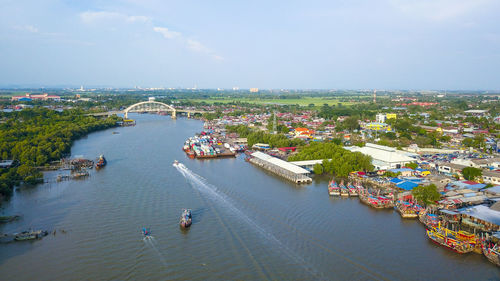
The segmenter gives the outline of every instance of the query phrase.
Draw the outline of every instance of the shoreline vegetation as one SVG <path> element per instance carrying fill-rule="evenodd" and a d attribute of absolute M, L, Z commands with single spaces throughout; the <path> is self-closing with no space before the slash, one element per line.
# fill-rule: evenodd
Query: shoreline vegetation
<path fill-rule="evenodd" d="M 74 141 L 93 132 L 117 126 L 117 122 L 122 119 L 116 116 L 100 119 L 90 116 L 85 116 L 85 111 L 77 109 L 65 110 L 61 112 L 39 107 L 20 111 L 6 112 L 0 112 L 0 155 L 2 159 L 14 160 L 11 167 L 0 169 L 0 197 L 10 198 L 14 188 L 22 183 L 35 184 L 43 182 L 43 174 L 39 168 L 47 166 L 53 161 L 57 161 L 69 154 Z"/>
<path fill-rule="evenodd" d="M 288 161 L 299 161 L 320 159 L 324 159 L 322 165 L 316 164 L 313 169 L 314 174 L 322 174 L 326 173 L 331 174 L 338 178 L 347 178 L 351 172 L 358 171 L 373 171 L 374 167 L 371 163 L 372 158 L 359 152 L 352 152 L 343 148 L 342 146 L 332 142 L 312 142 L 308 145 L 300 147 L 299 152 L 296 154 L 289 157 Z"/>

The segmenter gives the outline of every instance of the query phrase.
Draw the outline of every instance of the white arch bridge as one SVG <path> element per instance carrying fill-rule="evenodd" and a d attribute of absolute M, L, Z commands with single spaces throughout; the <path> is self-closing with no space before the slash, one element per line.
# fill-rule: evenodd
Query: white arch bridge
<path fill-rule="evenodd" d="M 122 111 L 114 111 L 94 113 L 88 114 L 94 116 L 110 116 L 116 114 L 124 114 L 124 118 L 128 120 L 128 113 L 139 112 L 171 112 L 172 118 L 173 119 L 177 118 L 177 113 L 186 113 L 188 118 L 193 114 L 197 113 L 202 114 L 208 112 L 208 111 L 195 110 L 177 109 L 170 105 L 161 102 L 153 101 L 144 101 L 131 105 Z"/>
<path fill-rule="evenodd" d="M 172 118 L 175 119 L 176 117 L 176 110 L 175 108 L 171 106 L 161 102 L 151 101 L 143 101 L 145 102 L 140 102 L 132 105 L 128 107 L 124 110 L 124 115 L 125 119 L 128 119 L 128 113 L 131 112 L 154 112 L 171 111 L 172 113 Z"/>

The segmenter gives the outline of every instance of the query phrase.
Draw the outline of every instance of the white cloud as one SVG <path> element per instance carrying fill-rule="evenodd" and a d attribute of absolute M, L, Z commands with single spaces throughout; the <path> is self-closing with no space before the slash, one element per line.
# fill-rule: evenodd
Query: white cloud
<path fill-rule="evenodd" d="M 152 26 L 152 19 L 145 16 L 132 16 L 116 12 L 102 11 L 87 11 L 79 14 L 82 23 L 90 25 L 96 25 L 100 23 L 119 22 L 133 23 L 144 24 L 144 26 Z M 192 51 L 205 54 L 211 57 L 215 60 L 219 61 L 223 60 L 223 58 L 207 47 L 197 40 L 185 38 L 181 32 L 171 30 L 167 27 L 153 26 L 153 31 L 161 34 L 166 39 L 177 40 L 185 45 L 186 48 Z M 108 27 L 109 28 L 115 28 L 113 27 Z"/>
<path fill-rule="evenodd" d="M 206 54 L 213 58 L 215 60 L 219 61 L 223 61 L 224 59 L 223 57 L 218 55 L 213 51 L 207 47 L 203 45 L 203 44 L 196 40 L 191 39 L 187 39 L 186 42 L 187 47 L 191 50 L 197 52 Z"/>
<path fill-rule="evenodd" d="M 172 31 L 167 28 L 163 27 L 154 27 L 153 29 L 154 31 L 159 33 L 162 34 L 164 38 L 169 39 L 173 39 L 181 36 L 181 34 L 180 32 Z"/>
<path fill-rule="evenodd" d="M 120 13 L 115 12 L 101 11 L 88 11 L 80 14 L 80 18 L 84 23 L 89 24 L 97 23 L 103 21 L 117 21 L 133 23 L 137 22 L 142 23 L 150 22 L 152 20 L 148 17 L 144 16 L 132 16 Z"/>
<path fill-rule="evenodd" d="M 205 54 L 211 56 L 214 60 L 221 61 L 225 59 L 220 56 L 197 40 L 184 38 L 181 32 L 173 31 L 165 27 L 159 27 L 157 26 L 152 28 L 154 31 L 160 33 L 164 38 L 169 39 L 175 39 L 180 41 L 184 43 L 187 48 L 192 51 Z"/>
<path fill-rule="evenodd" d="M 33 33 L 37 33 L 39 31 L 38 28 L 32 25 L 25 25 L 21 26 L 15 26 L 14 28 L 21 31 L 24 31 Z"/>
<path fill-rule="evenodd" d="M 194 51 L 199 52 L 210 53 L 211 51 L 206 47 L 198 41 L 191 39 L 187 39 L 186 42 L 188 48 Z"/>
<path fill-rule="evenodd" d="M 126 19 L 128 22 L 149 22 L 152 20 L 148 17 L 144 16 L 127 16 Z"/>

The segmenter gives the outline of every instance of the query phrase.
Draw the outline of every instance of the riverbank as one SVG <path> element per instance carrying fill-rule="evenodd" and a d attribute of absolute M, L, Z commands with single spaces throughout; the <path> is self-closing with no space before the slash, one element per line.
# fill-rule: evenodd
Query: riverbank
<path fill-rule="evenodd" d="M 429 241 L 422 226 L 417 222 L 400 219 L 399 213 L 386 210 L 376 210 L 348 198 L 330 198 L 326 191 L 327 177 L 317 177 L 310 185 L 298 187 L 244 161 L 243 157 L 200 161 L 188 158 L 180 147 L 188 137 L 202 130 L 202 122 L 180 118 L 174 121 L 167 117 L 145 114 L 135 117 L 137 125 L 92 133 L 86 138 L 75 141 L 71 149 L 73 156 L 80 155 L 87 158 L 104 153 L 109 163 L 105 168 L 95 172 L 86 180 L 44 184 L 36 188 L 21 189 L 4 207 L 4 211 L 13 214 L 23 210 L 24 219 L 1 226 L 0 233 L 15 233 L 31 227 L 35 229 L 66 229 L 66 235 L 51 235 L 33 243 L 13 243 L 0 245 L 0 275 L 5 280 L 132 279 L 171 280 L 177 279 L 200 280 L 265 280 L 375 280 L 458 280 L 497 279 L 498 269 L 479 255 L 460 256 Z M 188 232 L 179 230 L 179 216 L 185 207 L 193 210 L 193 224 Z M 151 228 L 154 243 L 145 243 L 140 232 L 143 226 Z M 175 158 L 192 171 L 184 177 L 172 164 Z M 42 259 L 48 252 L 51 258 Z M 25 270 L 28 262 L 31 270 Z M 111 130 L 121 133 L 112 135 Z"/>
<path fill-rule="evenodd" d="M 7 198 L 12 195 L 13 188 L 23 183 L 36 184 L 43 180 L 43 175 L 40 171 L 40 167 L 49 166 L 51 162 L 60 159 L 71 152 L 71 147 L 75 141 L 93 132 L 117 126 L 117 122 L 122 119 L 115 116 L 104 119 L 99 119 L 89 116 L 85 116 L 82 110 L 70 110 L 59 112 L 43 108 L 34 108 L 20 111 L 8 112 L 1 112 L 0 117 L 4 118 L 4 122 L 0 126 L 0 141 L 2 145 L 0 149 L 0 154 L 3 159 L 16 159 L 11 166 L 0 169 L 0 194 Z"/>

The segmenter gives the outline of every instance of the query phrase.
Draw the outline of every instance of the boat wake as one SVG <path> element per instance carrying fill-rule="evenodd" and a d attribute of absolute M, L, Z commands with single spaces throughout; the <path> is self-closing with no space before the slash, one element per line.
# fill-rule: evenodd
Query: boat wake
<path fill-rule="evenodd" d="M 274 242 L 277 248 L 283 252 L 298 265 L 302 266 L 307 272 L 311 274 L 317 279 L 323 279 L 320 273 L 310 266 L 309 266 L 305 260 L 285 245 L 277 238 L 273 234 L 266 230 L 246 215 L 238 208 L 234 204 L 230 198 L 229 198 L 215 186 L 209 183 L 202 177 L 193 172 L 180 162 L 174 167 L 183 175 L 193 188 L 210 197 L 214 201 L 219 203 L 231 210 L 233 214 L 236 214 L 239 218 L 250 226 L 259 234 L 269 241 Z"/>
<path fill-rule="evenodd" d="M 155 251 L 158 256 L 160 261 L 165 267 L 168 265 L 165 259 L 165 258 L 158 249 L 156 245 L 156 241 L 153 236 L 147 236 L 149 237 L 144 237 L 143 240 L 147 246 L 148 245 L 154 251 Z"/>

